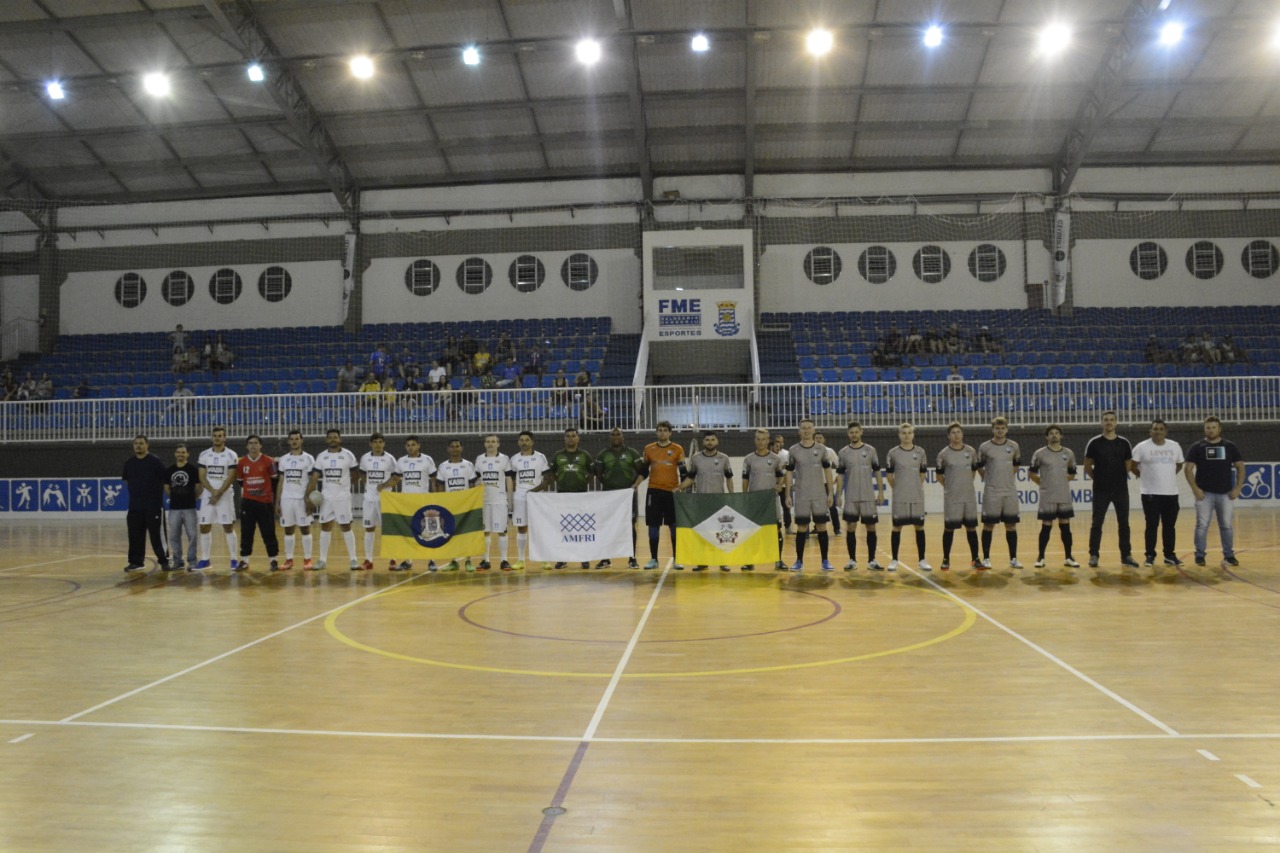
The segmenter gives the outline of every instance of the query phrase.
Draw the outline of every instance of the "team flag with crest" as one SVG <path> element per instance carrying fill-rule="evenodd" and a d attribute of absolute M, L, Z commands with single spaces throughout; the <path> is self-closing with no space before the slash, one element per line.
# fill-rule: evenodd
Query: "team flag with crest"
<path fill-rule="evenodd" d="M 379 556 L 399 560 L 427 559 L 445 561 L 482 554 L 485 549 L 483 526 L 483 485 L 463 491 L 427 493 L 397 493 L 386 491 L 381 492 L 382 538 Z"/>
<path fill-rule="evenodd" d="M 679 562 L 693 564 L 746 565 L 776 562 L 780 557 L 777 538 L 776 495 L 771 489 L 729 494 L 675 494 L 675 502 L 677 526 L 676 552 Z"/>

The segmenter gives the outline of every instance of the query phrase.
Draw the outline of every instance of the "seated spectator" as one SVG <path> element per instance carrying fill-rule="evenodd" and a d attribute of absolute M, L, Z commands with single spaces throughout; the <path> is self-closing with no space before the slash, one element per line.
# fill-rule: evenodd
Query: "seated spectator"
<path fill-rule="evenodd" d="M 369 357 L 368 368 L 369 374 L 380 382 L 388 375 L 392 365 L 392 357 L 386 343 L 379 343 Z"/>
<path fill-rule="evenodd" d="M 931 327 L 924 333 L 924 343 L 926 351 L 933 354 L 940 354 L 945 351 L 945 347 L 943 338 L 936 328 Z"/>
<path fill-rule="evenodd" d="M 948 399 L 956 399 L 971 396 L 971 393 L 966 386 L 966 380 L 959 370 L 957 366 L 952 366 L 950 374 L 945 378 L 946 384 L 946 391 Z"/>
<path fill-rule="evenodd" d="M 447 338 L 438 362 L 444 367 L 449 375 L 468 372 L 469 365 L 465 364 L 456 338 L 450 334 Z"/>
<path fill-rule="evenodd" d="M 536 375 L 541 381 L 549 356 L 549 352 L 541 342 L 531 347 L 524 361 L 523 375 Z"/>
<path fill-rule="evenodd" d="M 180 411 L 184 412 L 187 410 L 189 399 L 195 396 L 194 392 L 189 388 L 184 385 L 184 381 L 180 379 L 176 381 L 175 389 L 170 396 L 173 401 L 169 407 L 169 411 Z"/>
<path fill-rule="evenodd" d="M 431 368 L 427 375 L 427 390 L 439 390 L 447 384 L 447 369 L 438 360 L 432 362 Z"/>
<path fill-rule="evenodd" d="M 181 366 L 180 371 L 184 373 L 194 371 L 199 369 L 201 364 L 201 353 L 199 348 L 194 345 L 190 345 L 187 349 L 184 355 Z"/>
<path fill-rule="evenodd" d="M 559 404 L 566 404 L 570 400 L 569 383 L 565 374 L 563 368 L 558 369 L 552 385 L 552 397 L 555 402 Z"/>
<path fill-rule="evenodd" d="M 8 374 L 4 382 L 4 390 L 3 401 L 8 402 L 17 401 L 20 386 L 15 380 L 12 374 Z"/>
<path fill-rule="evenodd" d="M 33 394 L 33 398 L 39 400 L 52 400 L 54 396 L 54 384 L 46 371 L 36 383 Z"/>
<path fill-rule="evenodd" d="M 881 337 L 879 342 L 883 350 L 887 353 L 902 354 L 905 344 L 905 339 L 895 325 L 891 325 L 889 330 Z"/>
<path fill-rule="evenodd" d="M 580 427 L 584 429 L 593 430 L 603 429 L 605 424 L 606 411 L 601 405 L 594 392 L 590 390 L 581 392 L 579 416 Z"/>
<path fill-rule="evenodd" d="M 590 373 L 583 368 L 579 370 L 575 377 L 574 386 L 580 388 L 590 386 L 592 383 Z"/>
<path fill-rule="evenodd" d="M 28 372 L 25 380 L 18 386 L 16 399 L 24 401 L 35 399 L 36 381 L 32 373 Z"/>
<path fill-rule="evenodd" d="M 521 375 L 520 369 L 516 364 L 513 357 L 509 357 L 498 367 L 496 386 L 502 388 L 511 387 L 519 383 Z"/>
<path fill-rule="evenodd" d="M 392 409 L 396 406 L 398 394 L 395 381 L 392 377 L 388 376 L 383 382 L 381 388 L 381 393 L 379 401 L 382 406 L 387 409 Z"/>
<path fill-rule="evenodd" d="M 342 368 L 337 371 L 337 384 L 335 390 L 336 393 L 348 393 L 356 391 L 359 387 L 359 375 L 351 359 L 348 359 Z"/>
<path fill-rule="evenodd" d="M 402 376 L 403 390 L 414 391 L 419 391 L 424 390 L 425 384 L 425 380 L 421 373 L 420 368 L 415 364 L 411 364 L 404 368 Z"/>
<path fill-rule="evenodd" d="M 382 383 L 371 373 L 365 377 L 365 378 L 358 391 L 360 395 L 360 401 L 362 405 L 373 406 L 377 403 L 382 390 Z"/>
<path fill-rule="evenodd" d="M 957 324 L 953 323 L 947 331 L 944 342 L 944 349 L 946 354 L 962 354 L 966 353 L 968 349 L 963 336 Z"/>
<path fill-rule="evenodd" d="M 471 335 L 468 334 L 463 336 L 457 345 L 458 352 L 460 359 L 464 360 L 469 370 L 473 363 L 475 355 L 479 351 L 480 345 Z"/>
<path fill-rule="evenodd" d="M 479 343 L 476 351 L 472 357 L 472 371 L 474 375 L 483 376 L 491 371 L 493 366 L 493 357 L 484 343 Z"/>
<path fill-rule="evenodd" d="M 1221 341 L 1220 348 L 1223 362 L 1229 364 L 1248 363 L 1248 358 L 1244 350 L 1235 343 L 1231 335 L 1225 335 Z"/>
<path fill-rule="evenodd" d="M 396 357 L 393 363 L 394 372 L 402 379 L 407 379 L 410 372 L 417 370 L 417 365 L 416 358 L 411 352 L 408 346 L 404 346 L 398 357 Z"/>
<path fill-rule="evenodd" d="M 1187 334 L 1179 346 L 1178 351 L 1178 362 L 1185 365 L 1201 363 L 1203 359 L 1203 354 L 1199 340 L 1194 334 Z"/>
<path fill-rule="evenodd" d="M 1166 349 L 1160 344 L 1156 334 L 1152 333 L 1149 336 L 1144 347 L 1144 358 L 1147 363 L 1154 364 L 1170 363 L 1175 360 L 1172 352 Z"/>
<path fill-rule="evenodd" d="M 904 353 L 911 354 L 923 354 L 925 350 L 923 337 L 915 327 L 910 327 L 904 342 Z"/>
<path fill-rule="evenodd" d="M 72 395 L 74 399 L 86 399 L 94 397 L 97 391 L 88 384 L 87 377 L 84 377 L 78 386 L 73 390 Z"/>
<path fill-rule="evenodd" d="M 871 354 L 872 365 L 879 368 L 888 367 L 901 366 L 902 362 L 901 356 L 898 352 L 887 349 L 887 345 L 883 340 L 877 343 Z"/>
<path fill-rule="evenodd" d="M 218 335 L 215 343 L 213 349 L 210 365 L 211 369 L 216 376 L 220 370 L 232 367 L 234 362 L 234 354 L 225 342 L 222 335 Z"/>
<path fill-rule="evenodd" d="M 1199 343 L 1202 362 L 1209 364 L 1216 364 L 1221 362 L 1222 356 L 1220 349 L 1218 345 L 1210 334 L 1206 331 L 1200 337 Z"/>
<path fill-rule="evenodd" d="M 464 380 L 460 388 L 449 397 L 453 407 L 448 415 L 452 418 L 458 418 L 460 413 L 465 415 L 476 405 L 477 393 L 472 382 L 472 377 L 468 376 Z"/>
<path fill-rule="evenodd" d="M 516 352 L 514 344 L 508 333 L 504 331 L 501 334 L 493 349 L 493 354 L 496 361 L 503 362 L 509 359 L 516 360 Z"/>
<path fill-rule="evenodd" d="M 188 345 L 188 335 L 185 331 L 183 325 L 179 322 L 173 332 L 168 333 L 167 338 L 170 344 L 170 352 L 185 352 Z"/>
<path fill-rule="evenodd" d="M 201 367 L 206 370 L 213 370 L 213 345 L 211 341 L 206 341 L 201 351 Z"/>
<path fill-rule="evenodd" d="M 974 349 L 981 353 L 987 354 L 992 353 L 998 353 L 1002 351 L 1002 347 L 991 333 L 988 326 L 984 325 L 974 337 Z"/>

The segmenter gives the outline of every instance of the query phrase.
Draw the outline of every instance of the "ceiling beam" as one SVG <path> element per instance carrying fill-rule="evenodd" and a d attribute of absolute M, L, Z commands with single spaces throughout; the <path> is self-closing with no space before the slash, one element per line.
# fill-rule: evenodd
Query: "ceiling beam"
<path fill-rule="evenodd" d="M 1063 141 L 1054 166 L 1054 194 L 1061 197 L 1069 193 L 1074 180 L 1089 153 L 1090 144 L 1099 128 L 1106 122 L 1107 112 L 1117 101 L 1116 95 L 1123 87 L 1126 73 L 1134 58 L 1136 42 L 1144 35 L 1139 30 L 1158 10 L 1162 0 L 1129 0 L 1125 9 L 1122 23 L 1111 38 L 1089 88 Z"/>
<path fill-rule="evenodd" d="M 259 21 L 250 0 L 203 0 L 205 6 L 219 24 L 241 49 L 247 58 L 272 66 L 265 85 L 277 105 L 298 135 L 298 141 L 320 172 L 325 183 L 333 193 L 353 227 L 359 224 L 359 185 L 345 162 L 319 114 L 294 76 L 282 63 L 283 56 Z"/>
<path fill-rule="evenodd" d="M 636 35 L 634 31 L 628 0 L 613 0 L 615 17 L 620 33 L 624 39 L 622 61 L 625 65 L 628 91 L 628 100 L 635 140 L 636 160 L 644 201 L 653 200 L 653 171 L 649 148 L 647 119 L 645 111 Z"/>

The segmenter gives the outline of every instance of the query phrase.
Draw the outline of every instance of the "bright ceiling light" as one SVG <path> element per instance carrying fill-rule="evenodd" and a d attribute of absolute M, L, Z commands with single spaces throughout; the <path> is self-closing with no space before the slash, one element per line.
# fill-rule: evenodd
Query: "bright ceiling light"
<path fill-rule="evenodd" d="M 1038 52 L 1043 55 L 1054 56 L 1064 51 L 1071 42 L 1072 34 L 1071 28 L 1065 24 L 1058 22 L 1048 24 L 1040 33 L 1038 40 Z"/>
<path fill-rule="evenodd" d="M 257 63 L 253 63 L 247 67 L 247 75 L 249 79 L 254 82 L 263 82 L 265 78 L 265 73 L 261 65 Z"/>
<path fill-rule="evenodd" d="M 373 60 L 368 55 L 360 55 L 353 57 L 350 61 L 350 68 L 352 75 L 360 79 L 368 79 L 372 77 L 375 69 Z"/>
<path fill-rule="evenodd" d="M 575 51 L 576 59 L 586 65 L 593 65 L 600 60 L 602 53 L 602 49 L 600 43 L 592 39 L 583 39 L 576 44 Z"/>
<path fill-rule="evenodd" d="M 49 81 L 46 86 L 46 91 L 50 100 L 61 100 L 65 98 L 65 91 L 59 82 L 55 81 Z"/>
<path fill-rule="evenodd" d="M 828 30 L 819 28 L 810 31 L 806 38 L 806 47 L 809 52 L 816 56 L 821 56 L 831 51 L 834 45 L 834 35 Z"/>
<path fill-rule="evenodd" d="M 1159 36 L 1159 43 L 1163 46 L 1170 47 L 1175 45 L 1181 41 L 1183 37 L 1185 29 L 1183 24 L 1179 22 L 1168 22 L 1161 28 Z"/>
<path fill-rule="evenodd" d="M 698 34 L 692 37 L 691 49 L 696 52 L 705 52 L 709 50 L 709 39 L 703 34 Z"/>
<path fill-rule="evenodd" d="M 933 48 L 940 46 L 943 40 L 943 33 L 942 28 L 936 25 L 930 25 L 924 33 L 923 41 L 926 47 Z"/>
<path fill-rule="evenodd" d="M 143 78 L 143 86 L 145 91 L 152 96 L 159 97 L 167 96 L 171 92 L 171 87 L 169 78 L 166 74 L 159 72 L 153 72 L 146 74 Z"/>
<path fill-rule="evenodd" d="M 462 56 L 463 63 L 469 66 L 475 66 L 480 64 L 480 53 L 476 47 L 472 46 L 464 49 Z"/>

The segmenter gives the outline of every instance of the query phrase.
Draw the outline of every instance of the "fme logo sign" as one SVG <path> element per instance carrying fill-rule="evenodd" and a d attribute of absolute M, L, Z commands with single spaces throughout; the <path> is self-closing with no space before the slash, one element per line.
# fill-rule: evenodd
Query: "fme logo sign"
<path fill-rule="evenodd" d="M 1272 464 L 1245 464 L 1245 480 L 1239 496 L 1244 500 L 1268 500 L 1276 497 L 1275 485 L 1278 479 L 1277 470 L 1280 466 Z"/>
<path fill-rule="evenodd" d="M 695 337 L 701 335 L 702 315 L 702 300 L 697 298 L 658 299 L 658 337 Z"/>

